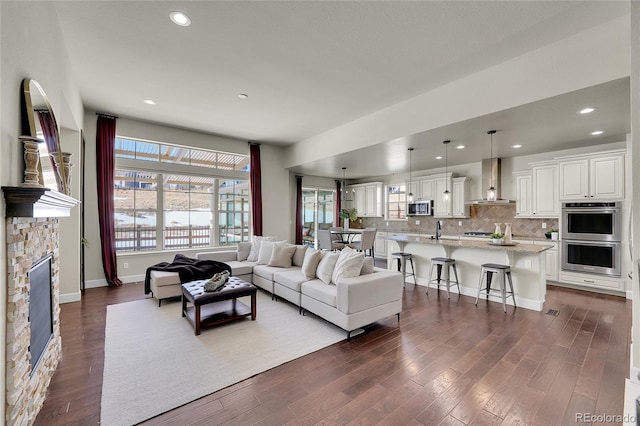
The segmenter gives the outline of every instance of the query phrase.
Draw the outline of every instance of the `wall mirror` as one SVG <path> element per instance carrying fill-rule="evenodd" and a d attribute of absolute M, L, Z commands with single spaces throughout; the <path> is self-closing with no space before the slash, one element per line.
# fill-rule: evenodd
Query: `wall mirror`
<path fill-rule="evenodd" d="M 68 190 L 65 185 L 66 179 L 64 167 L 57 166 L 63 164 L 63 159 L 57 122 L 53 110 L 44 90 L 37 81 L 30 79 L 24 79 L 22 85 L 22 130 L 23 134 L 42 139 L 46 142 L 40 144 L 40 183 L 50 189 L 66 194 Z"/>

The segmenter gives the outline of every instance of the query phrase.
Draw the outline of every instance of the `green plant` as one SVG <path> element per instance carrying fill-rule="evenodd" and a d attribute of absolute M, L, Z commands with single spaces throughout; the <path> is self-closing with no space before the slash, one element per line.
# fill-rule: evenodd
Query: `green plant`
<path fill-rule="evenodd" d="M 556 228 L 552 228 L 550 232 L 558 232 L 560 231 Z"/>
<path fill-rule="evenodd" d="M 340 210 L 340 218 L 343 219 L 347 218 L 351 221 L 353 221 L 357 220 L 357 209 L 355 208 L 345 208 Z"/>
<path fill-rule="evenodd" d="M 501 233 L 492 233 L 490 236 L 491 239 L 500 239 L 504 237 L 505 236 Z"/>

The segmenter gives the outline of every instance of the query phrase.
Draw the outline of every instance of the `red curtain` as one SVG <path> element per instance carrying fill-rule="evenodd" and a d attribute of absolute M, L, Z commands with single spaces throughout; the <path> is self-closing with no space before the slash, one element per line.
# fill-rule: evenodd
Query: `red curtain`
<path fill-rule="evenodd" d="M 55 120 L 49 110 L 43 109 L 37 111 L 38 118 L 42 129 L 46 146 L 49 153 L 58 152 L 58 146 L 56 126 Z M 51 164 L 58 188 L 59 192 L 63 189 L 61 180 L 58 172 L 56 163 L 51 159 Z"/>
<path fill-rule="evenodd" d="M 103 266 L 106 280 L 110 286 L 121 286 L 122 282 L 117 276 L 117 267 L 115 245 L 114 212 L 114 187 L 115 157 L 114 153 L 116 128 L 116 117 L 98 114 L 96 137 L 97 194 L 98 198 L 98 210 Z"/>
<path fill-rule="evenodd" d="M 295 236 L 295 244 L 302 244 L 303 213 L 302 188 L 302 176 L 296 174 L 296 213 Z"/>
<path fill-rule="evenodd" d="M 260 149 L 259 143 L 249 142 L 250 148 L 250 185 L 252 205 L 251 204 L 253 235 L 258 236 L 262 236 L 263 231 L 262 212 L 261 172 Z"/>
<path fill-rule="evenodd" d="M 340 222 L 341 200 L 341 181 L 337 180 L 336 181 L 336 190 L 335 211 L 334 226 L 340 226 Z"/>

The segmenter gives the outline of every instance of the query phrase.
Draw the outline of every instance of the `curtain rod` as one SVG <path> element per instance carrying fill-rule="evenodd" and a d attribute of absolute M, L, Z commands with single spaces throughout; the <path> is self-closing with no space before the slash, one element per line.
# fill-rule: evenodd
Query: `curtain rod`
<path fill-rule="evenodd" d="M 99 116 L 115 119 L 116 119 L 120 118 L 116 115 L 107 113 L 97 112 L 96 111 L 96 115 Z"/>

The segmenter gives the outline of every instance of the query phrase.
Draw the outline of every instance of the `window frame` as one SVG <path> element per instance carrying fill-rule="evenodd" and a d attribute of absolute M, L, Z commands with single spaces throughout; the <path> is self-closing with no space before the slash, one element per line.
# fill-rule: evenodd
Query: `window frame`
<path fill-rule="evenodd" d="M 398 183 L 390 183 L 385 186 L 384 196 L 385 216 L 385 221 L 407 221 L 408 217 L 406 214 L 408 206 L 407 205 L 408 202 L 406 193 L 407 189 L 406 190 L 407 185 L 406 182 L 400 182 Z M 401 187 L 404 186 L 404 192 L 405 216 L 397 218 L 391 218 L 389 214 L 390 210 L 390 205 L 389 188 L 395 186 Z"/>

